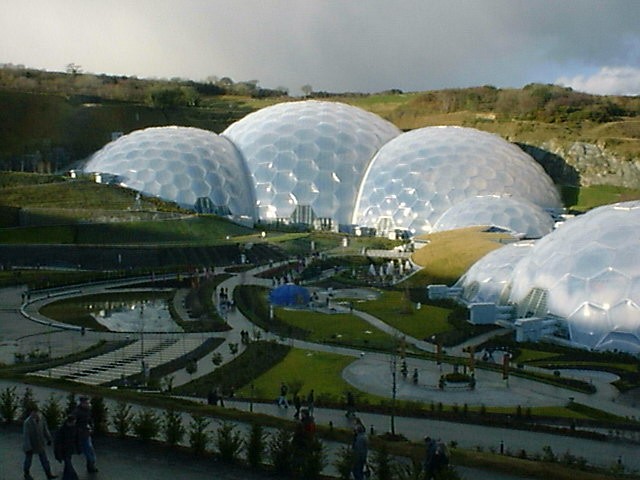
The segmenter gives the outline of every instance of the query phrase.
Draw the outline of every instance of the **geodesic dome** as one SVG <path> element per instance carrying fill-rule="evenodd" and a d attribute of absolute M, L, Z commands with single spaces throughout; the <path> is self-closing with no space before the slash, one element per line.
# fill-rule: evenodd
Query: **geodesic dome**
<path fill-rule="evenodd" d="M 534 244 L 532 241 L 523 241 L 506 245 L 490 252 L 473 264 L 454 286 L 462 288 L 462 299 L 467 303 L 483 303 L 488 302 L 498 304 L 506 303 L 512 277 L 512 273 L 518 262 L 529 254 Z"/>
<path fill-rule="evenodd" d="M 335 102 L 301 101 L 277 104 L 254 112 L 231 125 L 223 132 L 240 150 L 246 161 L 255 185 L 259 217 L 264 220 L 291 219 L 295 211 L 299 216 L 303 214 L 298 207 L 309 207 L 313 211 L 306 214 L 322 218 L 330 218 L 340 224 L 350 223 L 353 212 L 357 190 L 364 170 L 376 151 L 386 142 L 400 133 L 399 129 L 376 115 L 355 107 Z"/>
<path fill-rule="evenodd" d="M 491 195 L 491 196 L 472 197 L 455 204 L 440 216 L 433 227 L 433 231 L 443 231 L 472 226 L 495 226 L 509 231 L 518 236 L 523 236 L 529 238 L 539 238 L 547 234 L 553 229 L 554 221 L 549 213 L 540 207 L 524 199 L 506 196 Z"/>
<path fill-rule="evenodd" d="M 405 229 L 417 234 L 431 232 L 436 221 L 448 209 L 467 198 L 486 195 L 509 195 L 527 200 L 543 208 L 561 208 L 560 198 L 551 180 L 535 160 L 516 146 L 493 134 L 469 128 L 457 127 L 427 127 L 404 133 L 385 144 L 371 161 L 359 190 L 353 218 L 353 223 L 382 230 Z"/>
<path fill-rule="evenodd" d="M 520 261 L 514 270 L 510 298 L 510 302 L 517 305 L 519 317 L 541 317 L 549 314 L 566 319 L 571 341 L 582 346 L 598 350 L 618 350 L 636 353 L 640 351 L 640 218 L 640 201 L 603 206 L 567 221 L 551 233 L 537 242 L 528 256 Z"/>
<path fill-rule="evenodd" d="M 176 203 L 185 208 L 194 209 L 197 201 L 212 205 L 216 213 L 228 213 L 237 217 L 255 218 L 255 198 L 248 171 L 240 154 L 234 145 L 226 138 L 205 130 L 195 128 L 170 126 L 149 128 L 132 132 L 110 143 L 94 154 L 84 167 L 85 172 L 108 174 L 116 176 L 118 183 L 129 188 Z"/>

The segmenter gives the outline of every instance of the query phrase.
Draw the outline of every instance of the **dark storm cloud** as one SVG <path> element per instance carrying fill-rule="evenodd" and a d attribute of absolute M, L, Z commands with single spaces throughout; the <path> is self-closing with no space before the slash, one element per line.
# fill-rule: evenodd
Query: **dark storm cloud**
<path fill-rule="evenodd" d="M 409 90 L 490 84 L 515 87 L 532 82 L 553 82 L 581 77 L 585 82 L 604 68 L 624 68 L 636 75 L 640 60 L 640 2 L 633 0 L 494 0 L 402 1 L 380 0 L 356 1 L 263 0 L 221 1 L 191 0 L 148 0 L 100 2 L 95 0 L 21 1 L 5 0 L 5 10 L 14 13 L 0 18 L 0 62 L 22 63 L 39 68 L 60 69 L 72 61 L 90 71 L 144 76 L 183 77 L 201 80 L 211 75 L 232 77 L 235 81 L 255 79 L 268 88 L 283 85 L 295 90 L 306 83 L 318 90 L 343 91 L 376 91 L 392 88 Z"/>

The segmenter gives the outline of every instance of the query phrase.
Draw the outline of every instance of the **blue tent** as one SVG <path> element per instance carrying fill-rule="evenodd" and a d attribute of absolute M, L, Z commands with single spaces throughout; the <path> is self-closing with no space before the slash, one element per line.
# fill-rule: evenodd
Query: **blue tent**
<path fill-rule="evenodd" d="M 269 295 L 269 301 L 272 305 L 281 306 L 306 306 L 310 300 L 310 295 L 307 289 L 298 285 L 292 284 L 285 284 L 272 289 Z"/>

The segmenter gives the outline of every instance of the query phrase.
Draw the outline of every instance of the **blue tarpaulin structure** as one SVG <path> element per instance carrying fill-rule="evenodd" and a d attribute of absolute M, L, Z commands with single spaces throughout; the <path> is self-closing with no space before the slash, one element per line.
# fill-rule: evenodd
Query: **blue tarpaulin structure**
<path fill-rule="evenodd" d="M 306 306 L 310 300 L 310 295 L 307 289 L 298 285 L 292 284 L 284 284 L 272 289 L 269 295 L 269 301 L 272 305 L 281 306 Z"/>

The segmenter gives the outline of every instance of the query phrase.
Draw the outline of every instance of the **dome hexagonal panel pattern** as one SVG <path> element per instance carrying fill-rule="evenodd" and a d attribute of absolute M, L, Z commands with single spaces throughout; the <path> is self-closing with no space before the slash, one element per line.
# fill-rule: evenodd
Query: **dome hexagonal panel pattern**
<path fill-rule="evenodd" d="M 156 127 L 135 131 L 110 143 L 94 154 L 84 167 L 84 171 L 115 175 L 121 185 L 176 203 L 186 208 L 193 209 L 198 199 L 207 198 L 217 207 L 230 211 L 233 216 L 255 218 L 255 195 L 246 166 L 236 147 L 226 138 L 202 129 L 172 126 L 168 127 Z"/>
<path fill-rule="evenodd" d="M 308 204 L 318 217 L 331 218 L 339 224 L 350 223 L 362 174 L 376 151 L 389 140 L 400 134 L 400 130 L 392 124 L 373 114 L 352 106 L 334 102 L 310 101 L 301 101 L 277 104 L 254 112 L 231 125 L 222 133 L 242 151 L 255 185 L 270 184 L 271 188 L 260 188 L 257 192 L 257 202 L 260 218 L 267 221 L 279 218 L 290 218 L 297 206 Z"/>
<path fill-rule="evenodd" d="M 509 301 L 518 305 L 519 313 L 527 308 L 525 298 L 534 288 L 547 291 L 547 313 L 566 319 L 571 340 L 579 345 L 596 350 L 615 349 L 635 353 L 640 352 L 640 257 L 638 253 L 640 233 L 640 202 L 636 201 L 599 207 L 583 215 L 567 221 L 554 231 L 537 242 L 528 256 L 521 260 L 514 269 Z"/>
<path fill-rule="evenodd" d="M 451 207 L 470 197 L 490 195 L 507 195 L 524 199 L 543 208 L 561 208 L 561 202 L 557 190 L 540 165 L 519 148 L 496 135 L 470 128 L 456 127 L 427 127 L 404 133 L 385 144 L 371 161 L 359 190 L 353 222 L 376 229 L 376 219 L 383 217 L 393 219 L 394 228 L 408 229 L 413 233 L 429 233 L 440 216 Z M 414 191 L 415 202 L 411 206 L 399 201 L 397 208 L 384 210 L 380 198 L 386 199 L 397 198 L 406 188 Z M 407 215 L 404 208 L 410 208 L 413 214 Z"/>
<path fill-rule="evenodd" d="M 455 287 L 463 288 L 462 297 L 466 303 L 481 303 L 488 302 L 498 304 L 502 303 L 504 293 L 510 284 L 513 271 L 519 261 L 527 256 L 533 247 L 534 243 L 530 241 L 523 241 L 506 245 L 488 253 L 470 267 L 464 275 L 456 282 Z"/>
<path fill-rule="evenodd" d="M 450 230 L 472 226 L 493 226 L 508 230 L 517 235 L 529 238 L 539 238 L 549 233 L 553 228 L 554 222 L 550 214 L 538 206 L 526 200 L 505 196 L 491 195 L 493 196 L 472 197 L 457 203 L 445 212 L 435 223 L 433 230 L 438 231 Z"/>

